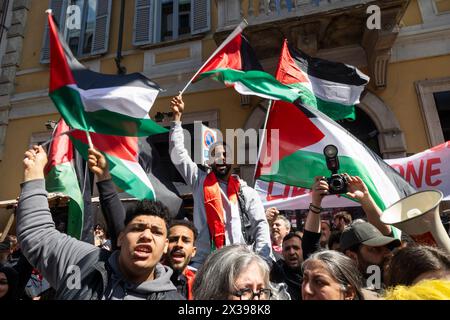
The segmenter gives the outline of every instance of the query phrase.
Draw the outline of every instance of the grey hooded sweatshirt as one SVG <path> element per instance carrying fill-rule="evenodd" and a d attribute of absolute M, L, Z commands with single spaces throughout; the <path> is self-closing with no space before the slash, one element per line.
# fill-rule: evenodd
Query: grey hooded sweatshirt
<path fill-rule="evenodd" d="M 138 285 L 128 282 L 121 273 L 118 266 L 119 250 L 112 253 L 87 243 L 75 239 L 56 230 L 49 209 L 44 179 L 27 181 L 21 185 L 21 192 L 17 214 L 17 234 L 23 253 L 30 263 L 38 269 L 57 292 L 59 299 L 90 299 L 139 300 L 143 299 L 160 300 L 183 300 L 182 296 L 177 293 L 176 288 L 170 280 L 172 270 L 159 264 L 156 267 L 154 280 L 144 282 Z"/>

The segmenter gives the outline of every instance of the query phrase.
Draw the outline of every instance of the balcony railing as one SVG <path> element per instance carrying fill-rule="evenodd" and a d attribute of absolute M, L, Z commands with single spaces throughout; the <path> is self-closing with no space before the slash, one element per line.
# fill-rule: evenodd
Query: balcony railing
<path fill-rule="evenodd" d="M 255 25 L 290 18 L 305 16 L 328 11 L 335 10 L 358 5 L 366 5 L 371 2 L 377 1 L 357 0 L 218 0 L 218 31 L 221 31 L 233 28 L 245 18 L 251 25 Z"/>

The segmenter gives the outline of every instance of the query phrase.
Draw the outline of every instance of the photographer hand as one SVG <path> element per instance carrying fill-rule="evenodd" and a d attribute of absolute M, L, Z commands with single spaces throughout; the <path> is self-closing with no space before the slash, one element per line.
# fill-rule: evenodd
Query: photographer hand
<path fill-rule="evenodd" d="M 348 185 L 348 189 L 349 191 L 346 195 L 361 202 L 365 200 L 369 200 L 370 196 L 370 194 L 367 187 L 361 178 L 357 176 L 349 176 L 349 175 L 345 173 L 344 175 L 347 181 Z"/>
<path fill-rule="evenodd" d="M 314 179 L 315 181 L 311 188 L 312 192 L 312 205 L 320 207 L 323 197 L 329 194 L 328 189 L 329 191 L 329 186 L 327 182 L 324 177 L 320 176 L 316 176 Z"/>
<path fill-rule="evenodd" d="M 357 200 L 361 203 L 362 208 L 366 214 L 368 222 L 375 226 L 382 234 L 387 236 L 391 234 L 391 230 L 390 226 L 383 223 L 380 218 L 382 212 L 375 202 L 371 196 L 367 187 L 363 180 L 357 176 L 349 176 L 348 174 L 344 174 L 347 180 L 348 184 L 348 188 L 349 192 L 346 194 L 350 197 Z"/>
<path fill-rule="evenodd" d="M 329 191 L 329 186 L 327 182 L 324 177 L 320 176 L 316 176 L 314 179 L 315 181 L 311 188 L 312 192 L 312 205 L 321 209 L 321 205 L 323 197 L 329 194 L 328 189 Z M 306 219 L 304 230 L 315 233 L 321 233 L 321 219 L 320 212 L 314 212 L 310 209 Z"/>

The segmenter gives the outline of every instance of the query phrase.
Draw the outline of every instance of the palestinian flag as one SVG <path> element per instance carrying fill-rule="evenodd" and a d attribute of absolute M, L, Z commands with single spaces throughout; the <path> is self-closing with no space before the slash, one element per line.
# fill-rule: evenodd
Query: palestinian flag
<path fill-rule="evenodd" d="M 125 75 L 108 75 L 90 71 L 80 64 L 74 57 L 58 31 L 51 13 L 48 16 L 50 39 L 50 81 L 49 90 L 50 96 L 59 112 L 70 127 L 81 130 L 111 135 L 126 136 L 147 136 L 168 131 L 151 120 L 148 114 L 160 90 L 159 86 L 140 73 Z"/>
<path fill-rule="evenodd" d="M 369 77 L 356 68 L 342 63 L 333 62 L 317 58 L 313 58 L 304 53 L 289 46 L 285 39 L 280 59 L 277 79 L 283 79 L 283 83 L 302 91 L 302 104 L 309 107 L 316 108 L 327 115 L 334 120 L 347 119 L 355 119 L 355 105 L 360 103 L 360 96 L 369 81 Z"/>
<path fill-rule="evenodd" d="M 290 102 L 294 102 L 299 98 L 301 94 L 297 88 L 284 85 L 279 82 L 271 75 L 263 71 L 262 67 L 257 59 L 255 54 L 248 42 L 242 34 L 242 32 L 246 25 L 243 21 L 212 55 L 194 78 L 194 82 L 209 77 L 221 82 L 228 86 L 234 87 L 236 91 L 243 95 L 255 95 L 263 98 L 275 100 L 282 100 Z"/>
<path fill-rule="evenodd" d="M 66 123 L 61 118 L 53 134 L 53 140 L 49 148 L 48 155 L 48 163 L 45 169 L 46 185 L 47 192 L 58 193 L 62 193 L 70 198 L 68 206 L 68 213 L 67 234 L 81 240 L 84 222 L 84 207 L 83 196 L 78 181 L 74 163 L 74 153 L 73 146 L 69 138 L 65 133 L 71 130 Z"/>
<path fill-rule="evenodd" d="M 182 207 L 182 201 L 175 187 L 167 174 L 167 169 L 162 164 L 158 162 L 158 154 L 152 147 L 150 140 L 155 136 L 145 138 L 113 136 L 95 133 L 91 133 L 91 138 L 94 145 L 97 150 L 103 153 L 108 163 L 113 182 L 125 192 L 119 194 L 119 197 L 126 198 L 134 197 L 140 200 L 144 199 L 161 201 L 167 207 L 172 218 L 183 214 Z M 77 130 L 70 134 L 71 139 L 77 149 L 85 159 L 87 159 L 89 146 L 85 132 Z"/>
<path fill-rule="evenodd" d="M 339 173 L 345 173 L 360 176 L 366 184 L 370 193 L 379 207 L 383 210 L 396 201 L 415 192 L 414 188 L 410 185 L 392 168 L 377 155 L 337 123 L 318 110 L 281 101 L 276 101 L 270 109 L 266 125 L 266 143 L 262 144 L 259 161 L 255 175 L 255 179 L 265 182 L 275 182 L 288 186 L 292 186 L 309 189 L 314 182 L 314 176 L 324 176 L 329 177 L 331 174 L 327 167 L 323 151 L 326 145 L 334 144 L 338 149 L 338 155 L 340 163 Z M 280 82 L 285 83 L 292 80 L 292 73 L 283 73 L 282 58 L 277 73 L 277 78 Z"/>
<path fill-rule="evenodd" d="M 138 137 L 126 137 L 106 135 L 95 133 L 91 133 L 91 137 L 93 144 L 97 150 L 103 153 L 108 162 L 111 176 L 115 184 L 120 188 L 140 200 L 144 199 L 155 200 L 156 197 L 154 188 L 148 177 L 138 161 Z M 71 140 L 84 159 L 88 159 L 88 151 L 89 147 L 85 131 L 76 130 L 70 134 Z"/>

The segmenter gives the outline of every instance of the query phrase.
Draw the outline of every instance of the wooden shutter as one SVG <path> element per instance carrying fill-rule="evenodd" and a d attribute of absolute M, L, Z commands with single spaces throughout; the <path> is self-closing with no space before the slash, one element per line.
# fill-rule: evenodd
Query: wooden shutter
<path fill-rule="evenodd" d="M 106 53 L 108 50 L 109 38 L 110 26 L 111 14 L 111 10 L 112 0 L 97 0 L 96 16 L 94 32 L 93 36 L 92 49 L 91 54 L 93 55 Z"/>
<path fill-rule="evenodd" d="M 191 0 L 191 34 L 193 35 L 201 33 L 208 32 L 211 28 L 211 0 Z"/>
<path fill-rule="evenodd" d="M 154 16 L 155 0 L 135 0 L 134 30 L 133 31 L 133 45 L 142 45 L 149 44 L 153 43 L 154 21 Z"/>
<path fill-rule="evenodd" d="M 54 18 L 58 27 L 63 31 L 65 29 L 66 13 L 68 4 L 68 0 L 49 0 L 49 7 L 52 9 Z M 46 18 L 45 29 L 42 48 L 41 53 L 40 61 L 43 65 L 49 63 L 50 59 L 50 47 L 49 49 L 50 44 L 49 29 L 47 18 L 47 14 L 45 13 Z"/>

